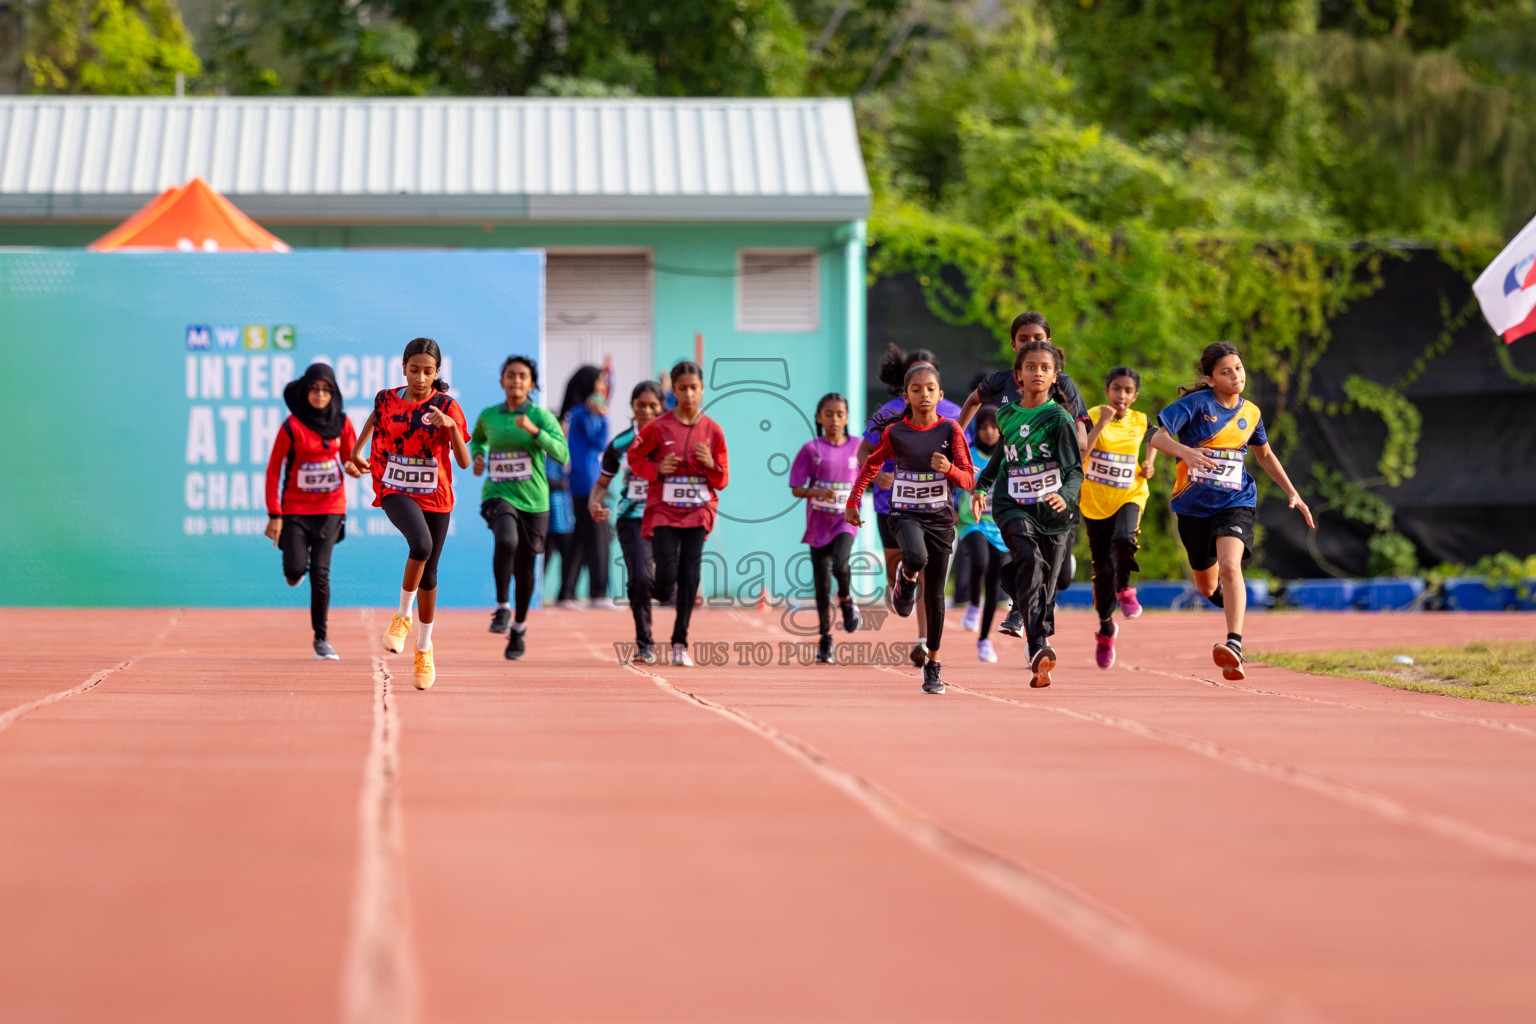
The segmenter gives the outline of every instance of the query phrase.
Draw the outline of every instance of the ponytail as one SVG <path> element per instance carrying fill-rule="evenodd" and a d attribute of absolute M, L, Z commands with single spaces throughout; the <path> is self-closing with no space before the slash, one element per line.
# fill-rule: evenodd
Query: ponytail
<path fill-rule="evenodd" d="M 1205 380 L 1213 373 L 1218 363 L 1227 356 L 1239 356 L 1236 345 L 1228 341 L 1217 341 L 1206 346 L 1196 364 L 1197 376 L 1196 380 L 1187 385 L 1178 386 L 1178 393 L 1180 397 L 1206 390 L 1213 390 L 1212 385 Z"/>

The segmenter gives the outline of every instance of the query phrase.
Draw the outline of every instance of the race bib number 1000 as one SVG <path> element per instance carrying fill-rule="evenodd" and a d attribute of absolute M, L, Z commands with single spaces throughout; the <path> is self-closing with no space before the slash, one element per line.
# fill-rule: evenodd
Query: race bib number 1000
<path fill-rule="evenodd" d="M 296 476 L 296 485 L 299 491 L 307 493 L 327 493 L 336 491 L 342 486 L 340 462 L 334 458 L 323 462 L 303 462 L 298 464 Z"/>
<path fill-rule="evenodd" d="M 416 458 L 390 454 L 382 478 L 383 487 L 411 494 L 427 495 L 436 492 L 438 483 L 438 467 L 436 458 Z"/>
<path fill-rule="evenodd" d="M 497 482 L 523 482 L 531 480 L 533 476 L 533 465 L 531 455 L 525 451 L 513 451 L 509 452 L 489 452 L 487 459 L 487 468 L 491 480 Z"/>
<path fill-rule="evenodd" d="M 1134 455 L 1110 452 L 1095 449 L 1090 451 L 1085 468 L 1085 475 L 1088 480 L 1104 486 L 1126 489 L 1133 487 L 1136 479 L 1137 460 Z"/>
<path fill-rule="evenodd" d="M 946 475 L 934 472 L 917 472 L 898 470 L 894 473 L 890 502 L 892 510 L 935 511 L 948 507 L 950 501 L 950 485 Z"/>
<path fill-rule="evenodd" d="M 1202 449 L 1202 453 L 1216 462 L 1216 466 L 1210 470 L 1202 470 L 1190 465 L 1189 476 L 1191 480 L 1213 485 L 1228 490 L 1241 490 L 1243 486 L 1243 465 L 1245 453 L 1243 451 Z"/>
<path fill-rule="evenodd" d="M 1021 504 L 1032 504 L 1040 502 L 1047 495 L 1059 492 L 1062 485 L 1062 478 L 1058 462 L 1051 461 L 1011 467 L 1008 474 L 1008 492 L 1010 497 Z"/>
<path fill-rule="evenodd" d="M 667 505 L 682 508 L 692 508 L 705 506 L 713 496 L 712 490 L 703 476 L 667 476 L 663 483 L 662 501 Z"/>

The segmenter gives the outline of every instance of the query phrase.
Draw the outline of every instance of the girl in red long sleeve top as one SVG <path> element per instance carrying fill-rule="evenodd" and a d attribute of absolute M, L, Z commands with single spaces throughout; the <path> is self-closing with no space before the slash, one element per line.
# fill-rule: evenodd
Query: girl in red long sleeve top
<path fill-rule="evenodd" d="M 648 481 L 646 506 L 642 519 L 642 537 L 651 541 L 656 565 L 654 594 L 664 601 L 675 591 L 676 616 L 672 638 L 672 664 L 692 666 L 687 646 L 689 622 L 699 586 L 703 543 L 715 523 L 719 492 L 729 481 L 727 447 L 720 425 L 702 413 L 703 371 L 695 362 L 681 362 L 671 370 L 672 387 L 678 401 L 675 409 L 646 424 L 628 450 L 627 461 L 632 473 Z M 638 661 L 654 664 L 655 652 L 643 648 L 635 654 Z"/>
<path fill-rule="evenodd" d="M 844 517 L 851 523 L 861 526 L 860 505 L 863 493 L 889 458 L 895 467 L 888 524 L 901 549 L 901 561 L 888 600 L 893 611 L 902 618 L 913 614 L 921 575 L 928 627 L 922 689 L 929 693 L 944 693 L 938 654 L 944 626 L 944 585 L 956 534 L 955 491 L 970 491 L 976 475 L 963 432 L 957 422 L 937 415 L 936 407 L 943 394 L 937 369 L 919 362 L 908 369 L 903 383 L 908 410 L 902 419 L 886 428 L 851 489 Z"/>
<path fill-rule="evenodd" d="M 333 545 L 344 537 L 346 503 L 342 474 L 359 475 L 349 458 L 356 441 L 355 430 L 342 411 L 342 397 L 330 366 L 316 363 L 284 388 L 284 399 L 291 413 L 276 435 L 267 468 L 265 496 L 270 519 L 265 533 L 282 552 L 284 575 L 290 586 L 296 586 L 308 573 L 311 587 L 311 619 L 316 659 L 334 660 L 339 657 L 328 641 L 329 569 Z"/>

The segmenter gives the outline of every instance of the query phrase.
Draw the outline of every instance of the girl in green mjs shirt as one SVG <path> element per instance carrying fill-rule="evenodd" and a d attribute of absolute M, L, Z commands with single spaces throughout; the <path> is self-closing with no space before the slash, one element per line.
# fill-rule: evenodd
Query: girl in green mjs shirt
<path fill-rule="evenodd" d="M 991 490 L 991 508 L 1011 557 L 1011 572 L 1004 572 L 1004 587 L 1023 613 L 1033 687 L 1049 687 L 1058 658 L 1049 641 L 1053 634 L 1058 572 L 1069 551 L 1082 481 L 1080 448 L 1073 416 L 1051 396 L 1062 364 L 1060 351 L 1048 340 L 1027 341 L 1016 352 L 1013 371 L 1022 398 L 999 408 L 997 417 L 1001 438 L 988 464 L 976 480 L 972 512 L 979 521 L 987 506 L 987 490 Z M 1012 632 L 1006 624 L 1000 631 Z"/>
<path fill-rule="evenodd" d="M 566 439 L 553 413 L 532 403 L 529 393 L 538 387 L 536 361 L 529 356 L 513 355 L 504 362 L 500 375 L 506 401 L 482 410 L 477 419 L 470 439 L 474 475 L 489 474 L 482 491 L 481 513 L 494 535 L 493 566 L 497 604 L 489 631 L 509 634 L 504 656 L 511 661 L 525 655 L 525 622 L 535 583 L 535 559 L 544 549 L 550 506 L 545 455 L 564 465 L 569 457 Z M 516 620 L 508 602 L 509 582 L 516 577 Z"/>

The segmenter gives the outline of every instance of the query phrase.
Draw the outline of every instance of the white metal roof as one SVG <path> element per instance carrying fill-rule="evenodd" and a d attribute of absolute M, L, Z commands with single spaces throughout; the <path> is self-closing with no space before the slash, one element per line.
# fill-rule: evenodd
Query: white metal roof
<path fill-rule="evenodd" d="M 870 195 L 851 104 L 845 99 L 786 100 L 626 99 L 81 98 L 0 96 L 0 218 L 94 220 L 126 216 L 164 189 L 199 175 L 256 219 L 354 221 L 489 220 L 578 221 L 846 221 L 866 217 Z"/>

